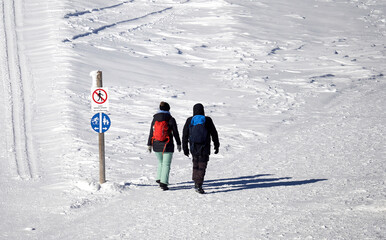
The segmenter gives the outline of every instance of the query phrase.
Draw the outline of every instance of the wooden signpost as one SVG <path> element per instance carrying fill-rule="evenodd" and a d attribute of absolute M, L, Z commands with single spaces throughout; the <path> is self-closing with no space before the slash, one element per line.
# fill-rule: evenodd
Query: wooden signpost
<path fill-rule="evenodd" d="M 102 112 L 108 111 L 108 96 L 107 89 L 103 89 L 102 74 L 101 70 L 96 72 L 91 72 L 90 74 L 93 78 L 93 86 L 95 88 L 91 90 L 92 106 L 98 103 L 97 107 L 92 107 L 92 111 L 96 111 L 100 112 L 93 116 L 91 121 L 91 125 L 94 130 L 98 132 L 99 148 L 99 182 L 102 184 L 106 182 L 105 167 L 105 143 L 104 132 L 108 130 L 110 126 L 110 120 L 108 116 Z"/>

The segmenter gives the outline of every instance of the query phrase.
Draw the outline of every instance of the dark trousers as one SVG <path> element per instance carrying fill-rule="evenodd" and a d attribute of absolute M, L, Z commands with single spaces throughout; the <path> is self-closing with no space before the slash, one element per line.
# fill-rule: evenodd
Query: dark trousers
<path fill-rule="evenodd" d="M 193 172 L 192 179 L 195 183 L 196 185 L 201 186 L 203 184 L 207 166 L 209 159 L 209 155 L 204 155 L 206 156 L 193 156 L 193 161 L 192 159 L 193 165 Z"/>

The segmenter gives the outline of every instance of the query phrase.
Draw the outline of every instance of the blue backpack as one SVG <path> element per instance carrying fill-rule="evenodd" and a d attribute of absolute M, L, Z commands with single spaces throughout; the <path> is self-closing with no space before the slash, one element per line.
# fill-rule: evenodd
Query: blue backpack
<path fill-rule="evenodd" d="M 207 138 L 207 134 L 208 134 L 207 130 L 205 126 L 205 121 L 206 119 L 204 115 L 196 115 L 192 118 L 191 123 L 189 129 L 190 137 L 189 135 L 189 140 L 190 144 L 194 145 L 195 144 L 205 145 Z"/>

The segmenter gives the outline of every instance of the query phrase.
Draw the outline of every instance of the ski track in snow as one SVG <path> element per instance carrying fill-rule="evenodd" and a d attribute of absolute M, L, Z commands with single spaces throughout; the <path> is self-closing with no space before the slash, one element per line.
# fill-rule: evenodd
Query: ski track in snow
<path fill-rule="evenodd" d="M 79 38 L 82 38 L 93 34 L 97 34 L 102 31 L 110 28 L 115 27 L 119 25 L 135 21 L 146 18 L 153 15 L 160 14 L 161 14 L 169 10 L 173 9 L 173 7 L 168 7 L 163 9 L 145 14 L 145 15 L 137 17 L 130 19 L 120 21 L 106 25 L 104 25 L 94 29 L 91 31 L 84 33 L 76 35 L 70 38 L 71 40 L 68 39 L 63 40 L 63 42 L 69 42 L 72 40 L 75 40 Z M 117 5 L 115 6 L 120 6 L 121 4 Z M 104 9 L 106 8 L 102 8 L 100 9 Z M 79 16 L 81 15 L 77 15 L 75 16 Z M 66 14 L 65 19 L 67 16 Z M 113 7 L 108 7 L 111 8 Z"/>
<path fill-rule="evenodd" d="M 130 0 L 132 1 L 125 1 L 121 3 L 110 6 L 103 7 L 99 8 L 95 8 L 90 10 L 82 11 L 76 11 L 73 13 L 69 13 L 64 16 L 64 18 L 77 17 L 82 15 L 91 13 L 96 12 L 103 11 L 103 10 L 115 8 L 125 4 L 133 2 L 135 0 Z"/>
<path fill-rule="evenodd" d="M 18 41 L 17 24 L 21 17 L 19 1 L 2 1 L 1 6 L 2 19 L 1 24 L 1 33 L 5 41 L 1 43 L 2 63 L 2 83 L 4 90 L 3 95 L 5 107 L 4 127 L 8 137 L 6 145 L 7 157 L 6 157 L 10 164 L 12 170 L 16 176 L 22 179 L 31 179 L 37 177 L 31 146 L 31 135 L 27 134 L 30 132 L 28 121 L 30 121 L 28 113 L 28 103 L 29 99 L 26 99 L 25 88 L 28 88 L 28 79 L 26 79 L 26 67 L 20 54 L 20 50 Z"/>

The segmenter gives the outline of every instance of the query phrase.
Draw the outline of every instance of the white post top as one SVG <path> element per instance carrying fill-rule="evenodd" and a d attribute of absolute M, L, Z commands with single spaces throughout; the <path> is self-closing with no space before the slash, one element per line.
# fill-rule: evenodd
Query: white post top
<path fill-rule="evenodd" d="M 98 72 L 101 70 L 94 70 L 96 71 L 91 71 L 89 75 L 92 77 L 92 87 L 95 88 L 97 87 L 97 78 Z"/>

